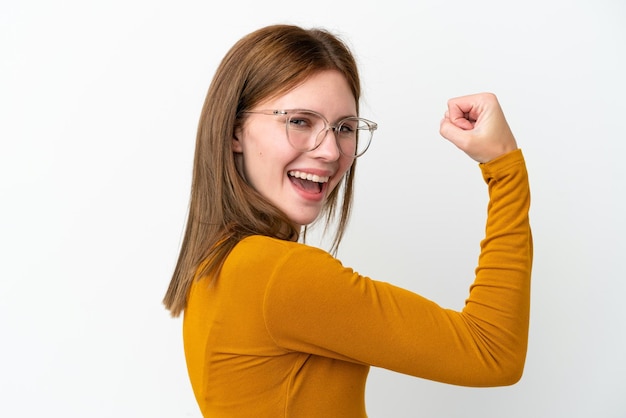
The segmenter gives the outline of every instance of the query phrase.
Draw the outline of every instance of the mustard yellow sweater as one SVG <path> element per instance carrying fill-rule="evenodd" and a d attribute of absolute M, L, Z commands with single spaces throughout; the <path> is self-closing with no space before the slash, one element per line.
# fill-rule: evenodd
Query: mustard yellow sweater
<path fill-rule="evenodd" d="M 232 250 L 218 278 L 211 284 L 205 279 L 195 282 L 190 293 L 183 326 L 185 352 L 191 384 L 204 417 L 249 418 L 366 417 L 364 393 L 367 374 L 371 365 L 423 378 L 460 385 L 489 386 L 514 384 L 521 377 L 527 346 L 532 245 L 528 214 L 530 200 L 527 174 L 521 150 L 516 150 L 480 167 L 490 192 L 487 225 L 475 278 L 463 312 L 448 310 L 414 293 L 358 274 L 322 250 L 301 244 L 259 236 L 245 238 Z"/>

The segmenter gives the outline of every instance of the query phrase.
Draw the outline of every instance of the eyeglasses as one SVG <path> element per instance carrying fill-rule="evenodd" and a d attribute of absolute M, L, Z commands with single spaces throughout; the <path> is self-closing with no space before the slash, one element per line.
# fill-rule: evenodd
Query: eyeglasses
<path fill-rule="evenodd" d="M 347 117 L 332 125 L 322 114 L 311 110 L 299 109 L 291 109 L 287 110 L 266 110 L 248 111 L 242 113 L 285 116 L 287 138 L 292 147 L 301 152 L 308 152 L 317 149 L 325 139 L 329 130 L 334 132 L 339 151 L 346 157 L 356 158 L 364 154 L 370 145 L 373 133 L 377 128 L 377 124 L 366 119 L 355 117 Z"/>

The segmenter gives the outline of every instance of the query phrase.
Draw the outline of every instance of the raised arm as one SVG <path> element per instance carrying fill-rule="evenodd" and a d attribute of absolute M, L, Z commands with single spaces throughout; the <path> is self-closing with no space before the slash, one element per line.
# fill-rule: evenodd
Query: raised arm
<path fill-rule="evenodd" d="M 278 344 L 287 349 L 373 365 L 420 377 L 459 385 L 478 386 L 508 385 L 516 382 L 522 374 L 526 355 L 529 323 L 530 283 L 532 260 L 532 239 L 529 220 L 530 191 L 524 159 L 506 122 L 495 96 L 487 94 L 454 99 L 449 102 L 449 109 L 441 124 L 441 134 L 479 162 L 490 196 L 485 236 L 481 243 L 481 251 L 474 281 L 464 308 L 459 312 L 443 308 L 419 295 L 384 282 L 370 279 L 345 268 L 328 254 L 300 246 L 286 256 L 268 290 L 265 308 L 268 330 Z M 413 274 L 420 275 L 419 265 Z"/>

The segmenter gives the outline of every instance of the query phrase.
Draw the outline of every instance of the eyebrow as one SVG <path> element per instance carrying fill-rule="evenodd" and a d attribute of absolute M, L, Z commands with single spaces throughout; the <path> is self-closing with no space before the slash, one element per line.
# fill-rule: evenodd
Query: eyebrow
<path fill-rule="evenodd" d="M 303 107 L 294 107 L 296 108 L 292 108 L 276 109 L 277 110 L 291 111 L 298 110 L 304 110 L 314 112 L 321 115 L 325 118 L 330 121 L 332 121 L 321 112 L 317 110 Z M 334 121 L 340 121 L 347 118 L 356 117 L 360 117 L 356 114 L 350 114 L 348 115 L 344 115 L 339 117 Z"/>

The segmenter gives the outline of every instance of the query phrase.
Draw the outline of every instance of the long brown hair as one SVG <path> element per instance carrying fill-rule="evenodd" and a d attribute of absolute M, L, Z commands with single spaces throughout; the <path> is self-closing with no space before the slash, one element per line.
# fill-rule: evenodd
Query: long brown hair
<path fill-rule="evenodd" d="M 203 106 L 197 134 L 190 203 L 185 232 L 177 264 L 163 302 L 175 318 L 185 309 L 188 291 L 195 277 L 216 276 L 230 251 L 241 239 L 251 235 L 262 235 L 287 240 L 298 240 L 300 232 L 287 217 L 252 188 L 238 171 L 231 145 L 235 130 L 243 124 L 243 113 L 263 101 L 283 94 L 300 84 L 313 74 L 330 69 L 337 70 L 344 75 L 352 91 L 358 108 L 360 93 L 360 83 L 355 60 L 348 47 L 337 37 L 322 29 L 306 29 L 289 25 L 274 25 L 257 30 L 239 40 L 224 57 L 213 78 Z M 352 202 L 355 164 L 353 163 L 339 186 L 329 195 L 322 214 L 328 224 L 334 220 L 338 223 L 330 252 L 336 252 L 348 222 Z"/>

